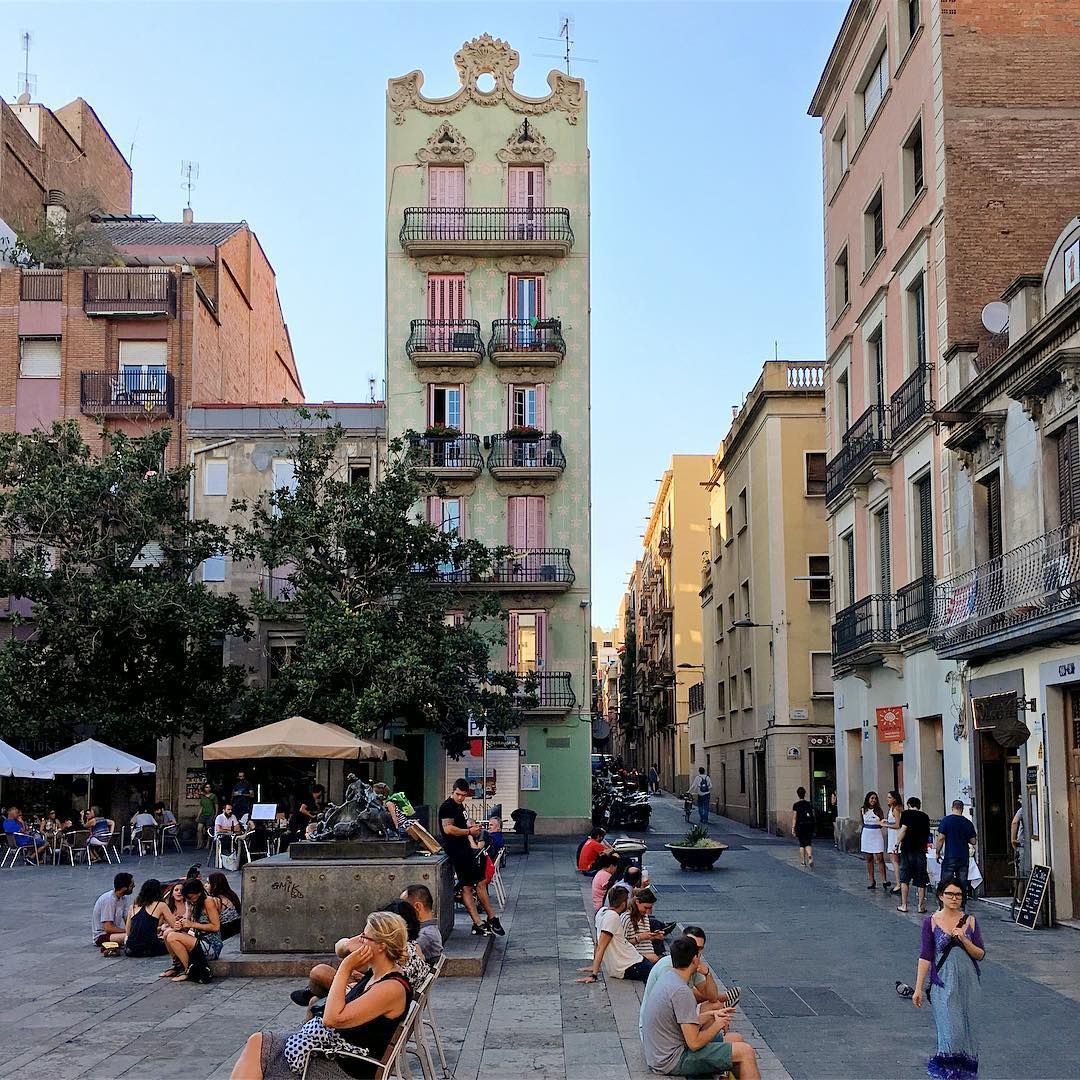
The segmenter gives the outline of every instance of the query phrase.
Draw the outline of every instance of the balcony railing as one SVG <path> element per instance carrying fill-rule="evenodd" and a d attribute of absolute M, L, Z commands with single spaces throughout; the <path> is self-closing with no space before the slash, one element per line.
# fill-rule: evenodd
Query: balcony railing
<path fill-rule="evenodd" d="M 844 433 L 840 452 L 826 466 L 826 497 L 830 500 L 839 495 L 847 481 L 872 455 L 886 451 L 888 447 L 888 411 L 884 406 L 872 405 Z"/>
<path fill-rule="evenodd" d="M 482 471 L 484 463 L 480 448 L 480 437 L 475 434 L 459 434 L 450 436 L 438 435 L 417 435 L 410 440 L 410 464 L 419 469 L 459 471 L 477 474 Z"/>
<path fill-rule="evenodd" d="M 1080 523 L 1058 528 L 977 567 L 936 584 L 931 634 L 937 652 L 953 656 L 991 649 L 999 636 L 1008 647 L 1020 647 L 1026 642 L 1062 635 L 1062 624 L 1069 621 L 1075 634 L 1075 614 L 1065 619 L 1062 614 L 1080 612 Z"/>
<path fill-rule="evenodd" d="M 974 359 L 974 365 L 979 372 L 983 372 L 995 364 L 1008 348 L 1009 344 L 1009 330 L 1007 326 L 1006 328 L 990 337 L 979 350 Z"/>
<path fill-rule="evenodd" d="M 483 588 L 511 588 L 526 587 L 531 588 L 566 589 L 575 581 L 575 574 L 570 562 L 570 549 L 530 549 L 513 552 L 500 561 L 485 574 L 474 572 L 470 567 L 452 568 L 438 568 L 434 579 L 441 583 Z"/>
<path fill-rule="evenodd" d="M 897 629 L 894 608 L 894 597 L 890 595 L 872 595 L 863 598 L 837 614 L 832 630 L 833 657 L 837 659 L 877 646 L 895 642 L 897 638 Z"/>
<path fill-rule="evenodd" d="M 535 693 L 537 704 L 533 711 L 562 712 L 568 711 L 576 706 L 577 701 L 572 684 L 572 673 L 567 671 L 544 671 L 536 672 L 537 682 Z M 526 676 L 521 676 L 523 684 Z"/>
<path fill-rule="evenodd" d="M 672 551 L 672 535 L 670 527 L 661 528 L 658 540 L 658 550 L 661 556 L 667 557 L 671 555 Z"/>
<path fill-rule="evenodd" d="M 920 364 L 891 397 L 891 437 L 897 439 L 916 424 L 918 420 L 932 411 L 933 405 L 928 396 L 928 382 L 929 370 L 926 364 Z"/>
<path fill-rule="evenodd" d="M 934 576 L 928 575 L 916 580 L 898 590 L 896 594 L 896 612 L 899 636 L 904 637 L 927 630 L 932 621 L 934 602 Z"/>
<path fill-rule="evenodd" d="M 562 334 L 561 320 L 555 318 L 537 320 L 505 319 L 494 320 L 488 346 L 488 354 L 494 359 L 498 353 L 514 353 L 543 354 L 554 354 L 560 358 L 565 356 L 566 344 Z"/>
<path fill-rule="evenodd" d="M 150 418 L 172 417 L 174 413 L 174 382 L 172 374 L 162 371 L 126 370 L 122 371 L 82 371 L 80 379 L 80 398 L 81 412 L 86 415 L 108 417 Z"/>
<path fill-rule="evenodd" d="M 87 315 L 121 315 L 162 316 L 175 314 L 176 300 L 176 277 L 172 271 L 148 268 L 102 268 L 84 271 L 84 287 L 83 308 Z"/>
<path fill-rule="evenodd" d="M 476 320 L 447 320 L 417 319 L 410 322 L 410 335 L 406 344 L 406 353 L 411 359 L 418 355 L 430 354 L 440 355 L 440 363 L 445 362 L 442 357 L 449 355 L 478 364 L 485 352 L 480 332 L 480 323 Z"/>
<path fill-rule="evenodd" d="M 527 475 L 553 473 L 561 473 L 565 468 L 566 462 L 561 435 L 553 434 L 531 437 L 506 434 L 491 435 L 491 452 L 488 458 L 488 469 L 496 476 L 500 473 L 515 473 L 519 470 L 527 471 Z"/>
<path fill-rule="evenodd" d="M 433 252 L 466 248 L 478 248 L 493 251 L 537 250 L 563 255 L 573 246 L 574 236 L 570 223 L 570 210 L 563 207 L 411 207 L 406 209 L 399 237 L 402 247 L 409 253 Z"/>
<path fill-rule="evenodd" d="M 22 270 L 20 286 L 20 301 L 61 301 L 63 288 L 63 272 L 59 270 Z"/>
<path fill-rule="evenodd" d="M 690 686 L 688 692 L 688 709 L 691 714 L 704 711 L 705 704 L 704 699 L 704 684 L 699 682 Z"/>

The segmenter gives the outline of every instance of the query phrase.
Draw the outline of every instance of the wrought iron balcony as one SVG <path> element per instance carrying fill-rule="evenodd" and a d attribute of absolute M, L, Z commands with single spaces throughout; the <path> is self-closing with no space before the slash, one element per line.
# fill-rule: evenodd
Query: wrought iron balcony
<path fill-rule="evenodd" d="M 664 557 L 669 557 L 672 552 L 672 535 L 670 527 L 663 527 L 660 531 L 658 542 L 658 550 L 660 555 Z"/>
<path fill-rule="evenodd" d="M 561 475 L 566 465 L 561 436 L 556 433 L 534 436 L 505 433 L 491 436 L 491 452 L 488 458 L 488 468 L 493 477 L 500 479 L 554 479 Z"/>
<path fill-rule="evenodd" d="M 411 207 L 406 209 L 399 237 L 403 249 L 410 255 L 473 252 L 480 254 L 512 254 L 525 252 L 561 256 L 568 254 L 574 242 L 569 209 L 561 207 Z"/>
<path fill-rule="evenodd" d="M 482 472 L 484 463 L 480 448 L 480 437 L 475 434 L 438 435 L 433 434 L 411 436 L 409 460 L 413 468 L 445 479 L 460 478 L 474 478 Z"/>
<path fill-rule="evenodd" d="M 896 612 L 899 636 L 902 638 L 927 631 L 931 623 L 934 605 L 934 589 L 935 579 L 931 574 L 920 578 L 899 589 L 896 594 Z"/>
<path fill-rule="evenodd" d="M 162 371 L 124 370 L 120 371 L 82 371 L 80 378 L 80 408 L 84 415 L 99 417 L 155 418 L 174 416 L 174 382 L 172 374 Z"/>
<path fill-rule="evenodd" d="M 1008 326 L 1006 328 L 990 337 L 979 350 L 974 359 L 974 366 L 980 373 L 992 367 L 1008 349 L 1010 336 Z"/>
<path fill-rule="evenodd" d="M 1041 642 L 1076 636 L 1080 627 L 1080 524 L 1072 524 L 1055 529 L 995 559 L 938 583 L 935 589 L 934 608 L 930 631 L 935 650 L 945 658 L 966 658 L 1022 649 Z"/>
<path fill-rule="evenodd" d="M 477 366 L 484 356 L 484 347 L 480 333 L 480 322 L 470 319 L 450 320 L 417 319 L 410 322 L 410 335 L 406 344 L 406 353 L 416 366 Z"/>
<path fill-rule="evenodd" d="M 572 673 L 567 671 L 553 671 L 543 670 L 536 672 L 537 680 L 535 695 L 538 700 L 536 707 L 528 711 L 534 714 L 542 713 L 557 714 L 568 712 L 578 704 L 572 685 Z M 521 676 L 523 684 L 526 676 Z"/>
<path fill-rule="evenodd" d="M 872 405 L 844 433 L 840 452 L 826 466 L 826 496 L 828 502 L 837 497 L 849 483 L 856 483 L 865 478 L 865 469 L 877 455 L 886 454 L 889 446 L 888 431 L 888 411 L 884 406 Z"/>
<path fill-rule="evenodd" d="M 505 366 L 526 364 L 532 366 L 554 366 L 560 363 L 566 352 L 566 344 L 562 334 L 561 322 L 557 317 L 537 320 L 519 319 L 494 319 L 488 346 L 488 353 L 494 365 Z"/>
<path fill-rule="evenodd" d="M 869 595 L 837 613 L 832 629 L 832 640 L 834 664 L 843 661 L 851 662 L 861 657 L 873 661 L 882 648 L 894 648 L 898 637 L 893 595 Z"/>
<path fill-rule="evenodd" d="M 173 316 L 176 309 L 176 275 L 170 270 L 136 267 L 113 268 L 109 267 L 84 271 L 83 309 L 89 315 Z"/>
<path fill-rule="evenodd" d="M 63 270 L 44 269 L 44 270 L 23 270 L 21 275 L 20 288 L 20 301 L 62 301 L 63 281 Z"/>
<path fill-rule="evenodd" d="M 891 436 L 894 441 L 916 425 L 921 418 L 930 414 L 933 410 L 933 403 L 929 397 L 929 367 L 921 363 L 892 396 L 891 401 Z"/>
<path fill-rule="evenodd" d="M 575 574 L 570 562 L 570 549 L 529 549 L 513 552 L 482 575 L 469 567 L 438 569 L 434 579 L 437 583 L 452 584 L 471 589 L 523 590 L 532 591 L 565 591 L 574 583 Z"/>

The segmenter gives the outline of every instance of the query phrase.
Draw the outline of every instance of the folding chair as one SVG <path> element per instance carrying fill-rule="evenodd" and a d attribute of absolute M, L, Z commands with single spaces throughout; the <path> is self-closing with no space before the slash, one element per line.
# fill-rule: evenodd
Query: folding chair
<path fill-rule="evenodd" d="M 414 1000 L 395 1031 L 381 1060 L 377 1060 L 361 1053 L 358 1047 L 357 1052 L 310 1050 L 306 1056 L 301 1080 L 309 1080 L 309 1071 L 317 1060 L 326 1062 L 331 1068 L 318 1071 L 319 1078 L 345 1075 L 344 1070 L 335 1070 L 331 1067 L 338 1060 L 365 1063 L 376 1067 L 375 1080 L 411 1080 L 411 1074 L 404 1056 L 410 1036 L 419 1016 L 419 1008 Z M 316 1072 L 310 1072 L 310 1080 L 316 1080 Z"/>
<path fill-rule="evenodd" d="M 431 997 L 434 987 L 445 965 L 446 957 L 442 955 L 433 967 L 431 977 L 426 980 L 418 997 L 418 1001 L 420 1008 L 420 1017 L 417 1025 L 418 1041 L 422 1036 L 425 1027 L 430 1031 L 442 1069 L 444 1078 L 452 1078 L 453 1074 L 449 1067 L 447 1062 L 441 1037 L 431 1003 Z"/>
<path fill-rule="evenodd" d="M 497 900 L 501 909 L 505 910 L 506 904 L 506 893 L 501 876 L 501 868 L 505 861 L 505 848 L 499 851 L 494 861 L 494 874 L 492 878 L 491 885 L 494 891 Z"/>

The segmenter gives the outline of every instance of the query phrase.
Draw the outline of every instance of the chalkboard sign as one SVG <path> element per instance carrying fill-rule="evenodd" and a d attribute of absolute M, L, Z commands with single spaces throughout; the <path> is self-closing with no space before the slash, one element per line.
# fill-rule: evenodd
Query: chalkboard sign
<path fill-rule="evenodd" d="M 1017 923 L 1030 929 L 1035 928 L 1046 894 L 1049 884 L 1051 872 L 1050 867 L 1035 865 L 1032 870 L 1027 883 L 1023 899 L 1016 917 Z"/>

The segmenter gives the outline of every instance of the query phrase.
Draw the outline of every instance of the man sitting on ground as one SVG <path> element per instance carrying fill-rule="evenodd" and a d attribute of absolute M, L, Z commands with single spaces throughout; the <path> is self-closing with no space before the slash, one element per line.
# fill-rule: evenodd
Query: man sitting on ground
<path fill-rule="evenodd" d="M 627 909 L 630 895 L 628 890 L 621 886 L 613 886 L 608 893 L 607 906 L 601 907 L 596 916 L 596 941 L 592 965 L 579 969 L 588 975 L 578 982 L 595 982 L 602 967 L 606 976 L 628 980 L 646 982 L 652 965 L 644 959 L 626 936 L 621 916 Z"/>
<path fill-rule="evenodd" d="M 731 1009 L 717 1009 L 710 1003 L 698 1003 L 687 984 L 700 967 L 698 944 L 684 935 L 673 942 L 671 948 L 671 969 L 660 974 L 652 992 L 641 1008 L 641 1032 L 646 1062 L 650 1069 L 666 1075 L 707 1076 L 733 1071 L 740 1080 L 760 1080 L 754 1050 L 744 1041 L 729 1042 L 723 1039 L 723 1031 L 731 1016 Z"/>
<path fill-rule="evenodd" d="M 443 951 L 443 941 L 437 920 L 433 912 L 433 897 L 428 887 L 422 884 L 415 884 L 406 888 L 401 895 L 401 899 L 412 905 L 419 919 L 420 927 L 416 943 L 427 962 L 434 967 Z"/>
<path fill-rule="evenodd" d="M 577 867 L 580 872 L 587 874 L 591 872 L 593 865 L 601 854 L 610 853 L 613 849 L 604 842 L 605 830 L 601 828 L 594 828 L 590 832 L 579 853 Z"/>
<path fill-rule="evenodd" d="M 99 947 L 107 941 L 123 945 L 127 936 L 125 929 L 130 902 L 129 898 L 134 888 L 134 880 L 131 874 L 124 872 L 115 874 L 113 889 L 101 895 L 95 903 L 92 916 L 92 933 L 94 945 Z"/>
<path fill-rule="evenodd" d="M 704 931 L 700 926 L 686 925 L 682 935 L 691 938 L 697 945 L 699 950 L 698 965 L 688 984 L 698 1003 L 707 1003 L 726 1008 L 734 1004 L 730 999 L 733 995 L 720 991 L 710 966 L 706 964 L 702 955 L 706 940 Z M 639 1032 L 645 1003 L 662 975 L 672 969 L 672 960 L 670 955 L 663 955 L 654 965 L 643 992 L 639 1017 Z M 728 1032 L 725 1037 L 730 1041 L 741 1041 L 742 1037 L 734 1033 Z"/>

